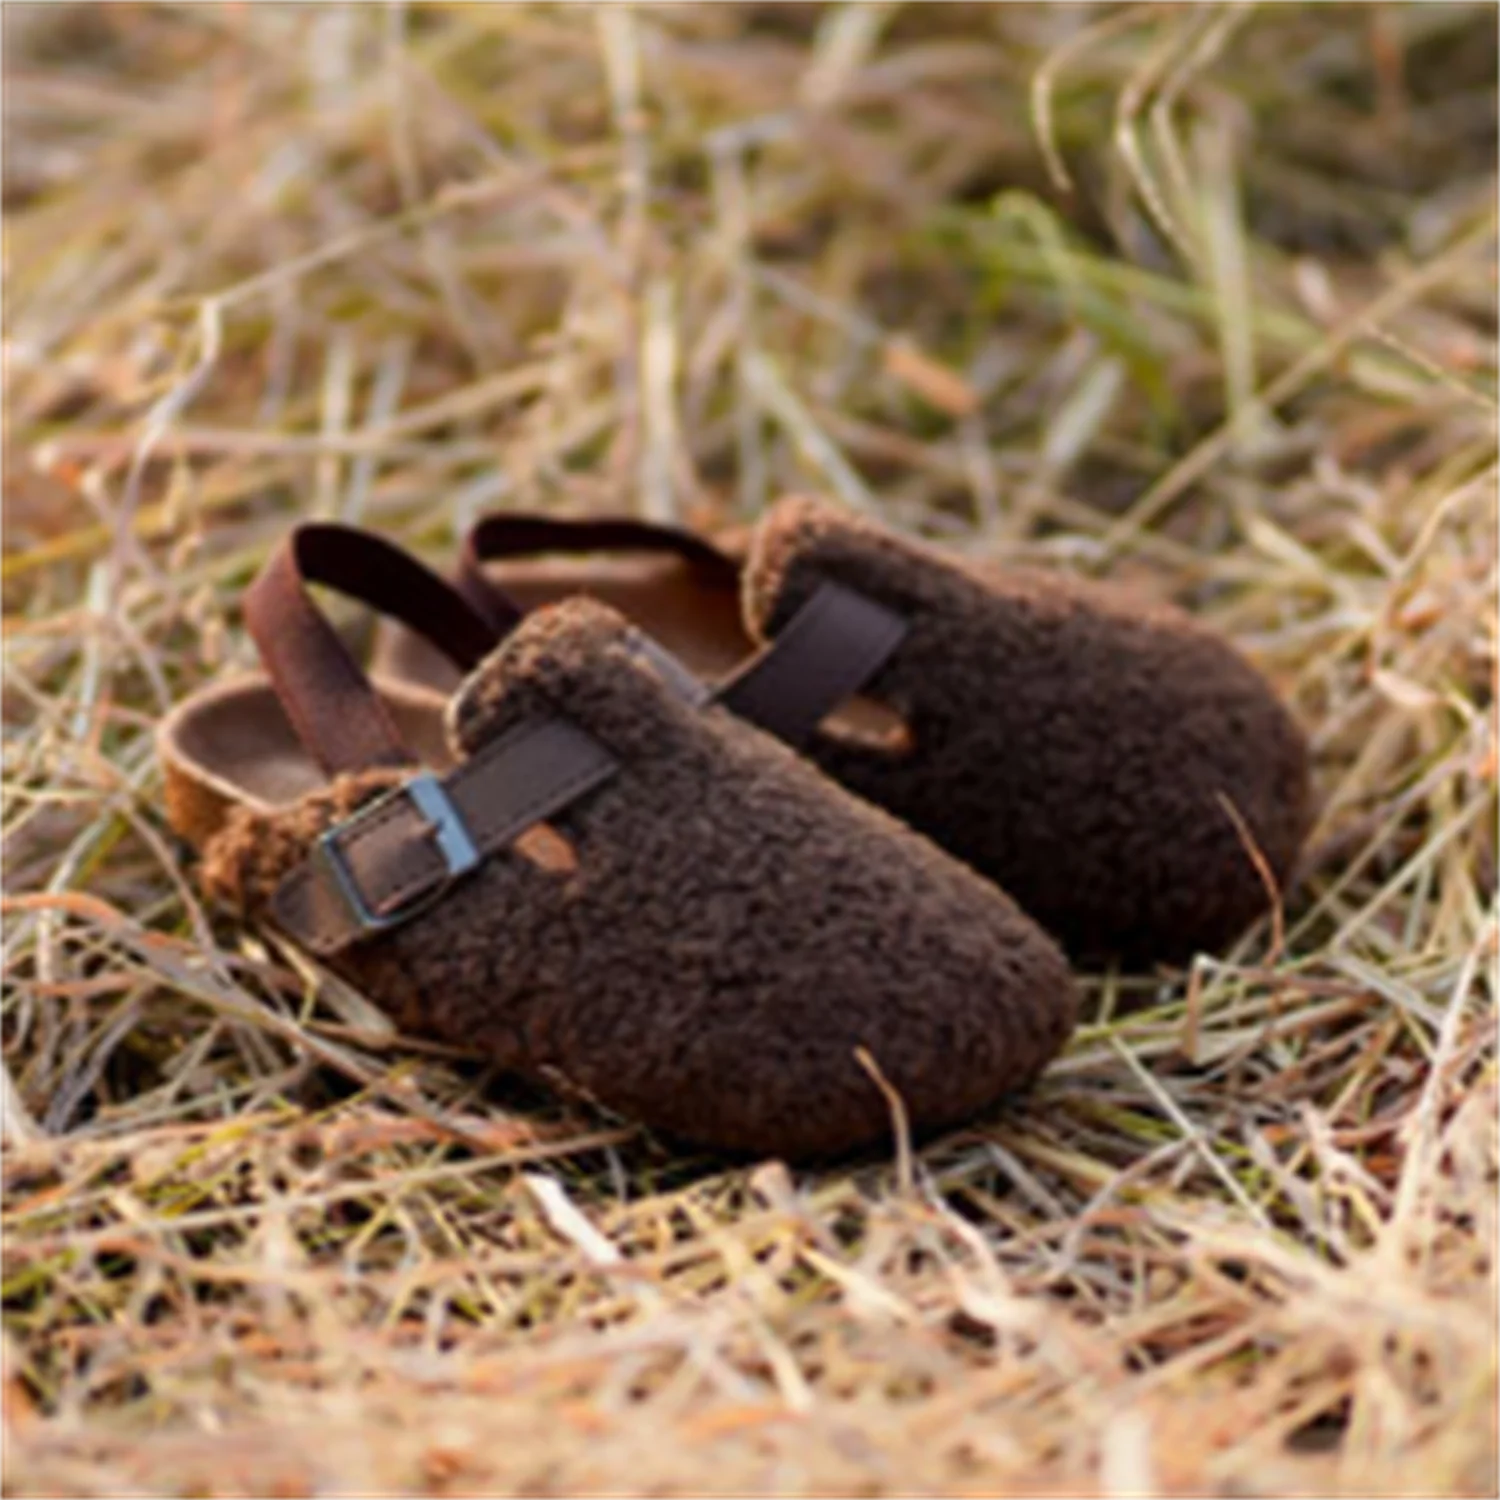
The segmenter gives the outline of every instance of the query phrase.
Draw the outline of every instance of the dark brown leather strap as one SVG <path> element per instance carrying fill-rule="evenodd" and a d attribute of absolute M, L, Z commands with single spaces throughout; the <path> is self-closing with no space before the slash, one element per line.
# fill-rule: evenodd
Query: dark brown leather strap
<path fill-rule="evenodd" d="M 619 767 L 613 756 L 582 730 L 560 719 L 519 724 L 443 778 L 420 773 L 325 835 L 310 858 L 283 881 L 273 897 L 272 915 L 278 926 L 314 955 L 326 957 L 415 916 L 485 858 L 612 776 Z"/>
<path fill-rule="evenodd" d="M 308 592 L 308 584 L 324 584 L 399 619 L 441 649 L 462 671 L 472 670 L 496 643 L 496 634 L 450 585 L 402 550 L 368 533 L 331 522 L 297 526 L 274 552 L 244 599 L 245 618 L 266 670 L 303 745 L 327 773 L 414 762 L 384 704 Z"/>
<path fill-rule="evenodd" d="M 739 570 L 735 562 L 705 539 L 689 531 L 628 518 L 575 519 L 529 514 L 495 514 L 484 517 L 471 528 L 462 547 L 455 582 L 460 592 L 500 635 L 506 634 L 518 624 L 525 612 L 487 576 L 483 564 L 490 561 L 551 553 L 576 554 L 595 552 L 664 552 L 674 554 L 731 587 L 737 587 Z"/>
<path fill-rule="evenodd" d="M 908 631 L 908 622 L 891 609 L 839 584 L 826 580 L 777 636 L 719 687 L 714 699 L 794 747 L 804 743 L 828 713 L 871 681 L 895 651 Z"/>

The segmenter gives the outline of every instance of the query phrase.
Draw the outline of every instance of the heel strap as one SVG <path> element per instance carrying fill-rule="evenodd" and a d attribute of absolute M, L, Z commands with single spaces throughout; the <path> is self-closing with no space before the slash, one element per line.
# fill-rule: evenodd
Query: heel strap
<path fill-rule="evenodd" d="M 371 534 L 335 523 L 310 523 L 296 527 L 274 551 L 244 599 L 245 620 L 276 693 L 303 746 L 328 774 L 415 763 L 389 711 L 309 592 L 309 584 L 322 584 L 394 617 L 436 646 L 463 672 L 471 671 L 496 644 L 496 633 L 455 589 L 407 553 Z"/>
<path fill-rule="evenodd" d="M 737 588 L 739 573 L 737 565 L 715 546 L 690 531 L 628 518 L 574 519 L 528 514 L 493 514 L 483 518 L 469 530 L 460 555 L 455 582 L 460 593 L 503 636 L 518 625 L 526 612 L 485 574 L 485 562 L 553 553 L 580 554 L 593 552 L 668 553 L 682 558 L 709 576 Z"/>

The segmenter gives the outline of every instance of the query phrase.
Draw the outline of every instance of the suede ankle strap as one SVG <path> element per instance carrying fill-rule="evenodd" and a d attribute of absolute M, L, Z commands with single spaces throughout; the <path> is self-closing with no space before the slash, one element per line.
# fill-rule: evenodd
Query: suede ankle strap
<path fill-rule="evenodd" d="M 323 584 L 393 616 L 437 646 L 464 673 L 474 668 L 496 644 L 496 634 L 450 585 L 405 552 L 371 534 L 337 523 L 309 523 L 295 528 L 275 550 L 243 600 L 246 623 L 283 708 L 307 751 L 330 774 L 415 762 L 381 699 L 309 593 L 310 584 Z"/>
<path fill-rule="evenodd" d="M 575 519 L 529 514 L 496 513 L 483 518 L 470 529 L 462 547 L 455 582 L 460 594 L 503 636 L 518 625 L 526 612 L 485 574 L 485 562 L 553 553 L 574 555 L 594 552 L 667 553 L 681 557 L 703 573 L 736 587 L 739 569 L 729 557 L 703 538 L 683 529 L 627 518 Z"/>

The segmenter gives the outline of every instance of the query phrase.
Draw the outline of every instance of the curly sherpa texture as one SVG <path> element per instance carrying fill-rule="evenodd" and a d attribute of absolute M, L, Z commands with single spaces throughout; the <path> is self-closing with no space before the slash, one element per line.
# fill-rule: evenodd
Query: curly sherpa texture
<path fill-rule="evenodd" d="M 1173 607 L 1145 604 L 1115 588 L 1020 570 L 971 571 L 828 504 L 796 498 L 781 502 L 760 526 L 745 576 L 746 619 L 761 640 L 781 629 L 824 578 L 838 581 L 898 610 L 910 620 L 910 633 L 867 690 L 903 717 L 911 736 L 899 752 L 823 727 L 803 749 L 838 782 L 894 813 L 998 883 L 1078 960 L 1170 961 L 1227 944 L 1270 905 L 1270 894 L 1225 803 L 1232 805 L 1278 883 L 1285 881 L 1309 824 L 1308 764 L 1304 736 L 1258 673 L 1227 644 Z"/>
<path fill-rule="evenodd" d="M 578 599 L 537 612 L 471 677 L 450 705 L 450 736 L 469 754 L 525 717 L 566 714 L 620 759 L 621 772 L 552 820 L 577 860 L 538 864 L 512 852 L 491 859 L 423 916 L 346 952 L 335 966 L 383 1007 L 406 1017 L 415 1003 L 436 1033 L 489 1050 L 501 1065 L 547 1081 L 554 1073 L 587 1097 L 672 1134 L 721 1148 L 802 1158 L 840 1152 L 889 1137 L 890 1106 L 855 1055 L 863 1047 L 899 1094 L 917 1131 L 959 1123 L 1034 1078 L 1067 1038 L 1076 1018 L 1073 979 L 1060 951 L 1007 897 L 893 819 L 851 797 L 775 741 L 720 709 L 695 710 L 674 695 L 633 643 L 634 632 L 607 607 Z M 277 882 L 351 800 L 374 789 L 356 781 L 272 815 L 239 812 L 211 846 L 206 869 L 215 892 L 261 914 Z"/>

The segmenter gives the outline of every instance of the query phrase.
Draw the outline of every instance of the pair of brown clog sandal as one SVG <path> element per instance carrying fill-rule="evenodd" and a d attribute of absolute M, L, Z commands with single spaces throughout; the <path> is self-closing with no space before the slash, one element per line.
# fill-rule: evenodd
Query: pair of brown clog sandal
<path fill-rule="evenodd" d="M 199 692 L 161 726 L 170 820 L 202 852 L 205 887 L 341 973 L 403 1024 L 483 1049 L 505 1068 L 556 1082 L 649 1125 L 710 1146 L 802 1157 L 849 1150 L 889 1131 L 893 1096 L 919 1131 L 957 1123 L 1036 1076 L 1075 1024 L 1071 957 L 1149 963 L 1224 944 L 1268 908 L 1308 826 L 1306 749 L 1295 724 L 1243 658 L 1175 610 L 1143 607 L 1101 587 L 1019 572 L 982 576 L 825 504 L 788 499 L 771 510 L 750 538 L 720 545 L 646 523 L 493 516 L 471 534 L 453 586 L 381 539 L 343 526 L 301 526 L 273 556 L 245 602 L 265 674 Z M 368 677 L 311 600 L 309 583 L 331 585 L 390 616 Z"/>

